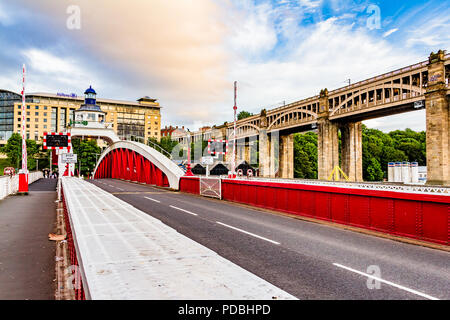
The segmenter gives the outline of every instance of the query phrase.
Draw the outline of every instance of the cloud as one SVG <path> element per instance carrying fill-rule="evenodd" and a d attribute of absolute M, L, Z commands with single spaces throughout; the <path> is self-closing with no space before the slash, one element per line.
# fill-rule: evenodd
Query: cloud
<path fill-rule="evenodd" d="M 383 34 L 384 39 L 385 38 L 398 31 L 399 29 L 397 28 L 393 28 L 395 29 L 391 29 Z"/>
<path fill-rule="evenodd" d="M 233 81 L 238 80 L 238 108 L 257 113 L 264 107 L 290 102 L 318 94 L 321 89 L 327 87 L 331 90 L 342 86 L 348 77 L 354 82 L 420 61 L 425 57 L 408 48 L 397 47 L 387 39 L 396 29 L 386 31 L 384 39 L 379 33 L 371 32 L 355 19 L 360 19 L 366 2 L 293 0 L 280 2 L 244 0 L 181 0 L 173 1 L 159 0 L 116 2 L 105 0 L 90 1 L 80 0 L 76 2 L 81 8 L 82 29 L 73 31 L 66 28 L 67 8 L 74 1 L 28 0 L 16 0 L 17 5 L 48 16 L 48 26 L 36 26 L 36 35 L 48 34 L 49 29 L 59 35 L 53 40 L 57 49 L 31 45 L 23 51 L 36 73 L 36 87 L 47 87 L 51 91 L 62 88 L 84 88 L 92 83 L 102 97 L 132 100 L 146 94 L 158 98 L 163 108 L 163 124 L 186 125 L 195 130 L 198 124 L 219 124 L 232 119 Z M 434 43 L 438 40 L 431 34 L 437 30 L 446 33 L 437 24 L 420 39 Z M 397 24 L 403 35 L 407 27 Z M 410 37 L 410 43 L 414 45 L 414 37 Z"/>
<path fill-rule="evenodd" d="M 366 29 L 355 29 L 351 26 L 344 24 L 337 18 L 331 18 L 308 28 L 300 29 L 291 41 L 296 44 L 290 54 L 282 59 L 275 58 L 262 62 L 242 59 L 234 69 L 233 78 L 240 79 L 241 107 L 253 112 L 259 112 L 262 106 L 278 103 L 283 101 L 290 102 L 316 95 L 324 88 L 333 89 L 344 86 L 344 80 L 350 78 L 354 82 L 420 61 L 421 57 L 406 51 L 398 50 L 382 39 L 374 38 L 367 33 Z"/>
<path fill-rule="evenodd" d="M 35 1 L 19 0 L 27 6 L 51 16 L 55 27 L 59 26 L 65 37 L 73 39 L 73 50 L 88 51 L 91 61 L 95 60 L 112 69 L 120 70 L 124 78 L 109 80 L 132 86 L 143 95 L 152 95 L 160 99 L 169 112 L 173 113 L 177 110 L 221 101 L 226 84 L 225 80 L 226 76 L 227 52 L 224 47 L 225 27 L 221 18 L 220 7 L 215 2 L 207 0 L 180 0 L 174 1 L 156 0 L 148 1 L 132 0 L 124 2 L 101 0 L 94 1 L 84 0 L 76 1 L 81 10 L 81 30 L 65 30 L 67 17 L 66 10 L 74 1 L 60 1 L 42 0 L 36 5 Z M 206 110 L 204 117 L 210 116 L 210 112 Z"/>

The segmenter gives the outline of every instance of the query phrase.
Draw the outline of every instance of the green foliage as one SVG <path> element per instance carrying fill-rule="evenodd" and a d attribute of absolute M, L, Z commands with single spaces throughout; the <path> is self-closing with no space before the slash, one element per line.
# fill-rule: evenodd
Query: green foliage
<path fill-rule="evenodd" d="M 173 150 L 178 144 L 178 142 L 173 140 L 172 140 L 170 136 L 165 136 L 167 137 L 163 137 L 159 140 L 155 139 L 157 138 L 151 137 L 147 140 L 159 146 L 170 154 L 171 154 Z"/>
<path fill-rule="evenodd" d="M 362 137 L 363 149 L 363 178 L 367 181 L 380 181 L 387 176 L 387 166 L 389 162 L 416 161 L 422 166 L 426 164 L 426 132 L 416 132 L 410 129 L 393 131 L 387 134 L 375 129 L 369 129 L 363 125 L 363 133 Z"/>
<path fill-rule="evenodd" d="M 245 111 L 242 111 L 237 115 L 237 119 L 240 120 L 253 116 L 253 114 L 249 112 Z"/>
<path fill-rule="evenodd" d="M 191 145 L 191 160 L 200 160 L 201 157 L 204 156 L 205 150 L 208 146 L 208 141 L 201 140 L 201 144 L 200 146 L 200 141 L 195 142 L 197 143 L 192 142 Z M 200 152 L 195 150 L 198 146 L 199 147 L 201 148 Z M 198 157 L 196 153 L 200 154 L 200 158 Z M 197 156 L 198 159 L 194 158 Z"/>
<path fill-rule="evenodd" d="M 82 140 L 76 138 L 72 140 L 73 153 L 78 155 L 78 161 L 82 163 L 77 163 L 76 168 L 77 170 L 81 165 L 81 174 L 85 176 L 92 173 L 95 168 L 96 164 L 96 160 L 99 156 L 101 152 L 101 148 L 97 146 L 97 140 Z"/>
<path fill-rule="evenodd" d="M 387 134 L 375 129 L 369 129 L 363 125 L 362 142 L 363 148 L 362 152 L 363 156 L 363 177 L 365 181 L 382 181 L 387 175 L 387 166 L 389 162 L 416 161 L 422 166 L 426 164 L 426 132 L 416 132 L 410 129 L 393 131 Z M 312 132 L 304 134 L 296 134 L 294 142 L 294 172 L 295 178 L 313 179 L 317 179 L 317 134 Z"/>
<path fill-rule="evenodd" d="M 309 179 L 317 179 L 318 174 L 317 173 L 317 134 L 314 132 L 309 132 L 305 134 L 294 134 L 294 175 L 296 178 Z"/>
<path fill-rule="evenodd" d="M 13 133 L 11 137 L 8 139 L 7 143 L 4 147 L 0 148 L 0 152 L 6 154 L 8 158 L 10 166 L 14 167 L 17 169 L 21 167 L 22 149 L 22 140 L 21 135 L 17 133 Z M 36 162 L 35 158 L 39 155 L 41 145 L 37 144 L 35 140 L 26 140 L 27 150 L 27 158 L 28 170 L 31 171 L 36 168 Z"/>
<path fill-rule="evenodd" d="M 0 176 L 4 175 L 3 174 L 4 168 L 6 167 L 10 167 L 12 166 L 9 159 L 5 158 L 7 159 L 0 159 Z"/>
<path fill-rule="evenodd" d="M 371 181 L 379 181 L 383 180 L 384 174 L 384 173 L 378 160 L 374 158 L 370 158 L 368 161 L 368 165 L 365 169 L 366 176 L 366 180 Z"/>

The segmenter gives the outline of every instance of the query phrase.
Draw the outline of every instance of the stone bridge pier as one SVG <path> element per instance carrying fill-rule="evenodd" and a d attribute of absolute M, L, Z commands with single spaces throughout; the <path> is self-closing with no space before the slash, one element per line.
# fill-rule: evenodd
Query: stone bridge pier
<path fill-rule="evenodd" d="M 435 54 L 433 53 L 429 56 L 428 75 L 428 86 L 425 94 L 426 116 L 426 140 L 427 162 L 427 184 L 434 185 L 450 185 L 450 127 L 449 97 L 447 95 L 445 67 L 444 63 L 445 59 L 445 54 L 442 50 Z"/>

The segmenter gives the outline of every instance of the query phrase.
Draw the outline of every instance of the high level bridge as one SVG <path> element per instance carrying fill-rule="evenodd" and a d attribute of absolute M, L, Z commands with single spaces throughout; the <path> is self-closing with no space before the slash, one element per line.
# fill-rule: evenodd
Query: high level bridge
<path fill-rule="evenodd" d="M 259 140 L 260 164 L 260 175 L 264 177 L 275 177 L 276 173 L 272 138 L 280 139 L 279 155 L 280 155 L 278 178 L 294 178 L 293 162 L 294 158 L 293 143 L 293 133 L 309 131 L 318 128 L 318 180 L 327 179 L 334 167 L 339 164 L 338 131 L 341 130 L 342 156 L 342 168 L 351 181 L 362 181 L 362 128 L 361 121 L 426 108 L 427 154 L 428 184 L 446 185 L 450 184 L 449 147 L 449 102 L 450 54 L 440 51 L 431 54 L 428 60 L 332 91 L 323 88 L 319 95 L 270 110 L 262 110 L 260 114 L 241 120 L 237 122 L 237 137 L 241 146 L 237 153 L 249 163 L 250 151 L 250 140 Z M 233 123 L 228 123 L 203 135 L 217 137 L 232 136 Z"/>

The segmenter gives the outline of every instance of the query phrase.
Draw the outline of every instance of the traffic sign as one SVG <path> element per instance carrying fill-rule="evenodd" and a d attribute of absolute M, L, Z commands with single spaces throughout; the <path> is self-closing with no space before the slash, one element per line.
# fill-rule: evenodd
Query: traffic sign
<path fill-rule="evenodd" d="M 77 163 L 77 154 L 68 153 L 64 153 L 60 155 L 61 157 L 61 161 L 64 163 Z"/>
<path fill-rule="evenodd" d="M 201 164 L 204 165 L 213 165 L 214 161 L 213 157 L 209 156 L 206 156 L 201 158 Z"/>

